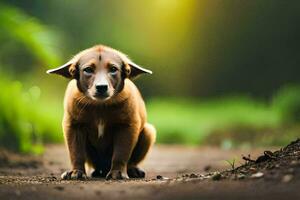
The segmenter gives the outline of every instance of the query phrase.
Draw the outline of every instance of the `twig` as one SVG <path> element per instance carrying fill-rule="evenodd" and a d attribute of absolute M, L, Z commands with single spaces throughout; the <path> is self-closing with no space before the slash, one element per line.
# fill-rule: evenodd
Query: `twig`
<path fill-rule="evenodd" d="M 246 161 L 246 165 L 247 163 L 248 162 L 255 162 L 255 160 L 253 160 L 249 157 L 251 156 L 249 154 L 248 157 L 244 156 L 242 156 L 242 159 Z"/>

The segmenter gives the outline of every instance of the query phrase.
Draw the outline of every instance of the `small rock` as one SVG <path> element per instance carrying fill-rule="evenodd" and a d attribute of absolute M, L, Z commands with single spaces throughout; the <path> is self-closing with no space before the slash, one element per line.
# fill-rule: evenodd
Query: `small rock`
<path fill-rule="evenodd" d="M 290 182 L 293 178 L 293 175 L 287 174 L 289 175 L 284 175 L 282 178 L 282 182 L 286 183 Z"/>
<path fill-rule="evenodd" d="M 162 175 L 157 175 L 156 179 L 161 180 L 169 180 L 169 178 L 161 176 Z"/>
<path fill-rule="evenodd" d="M 255 163 L 259 163 L 264 162 L 270 159 L 268 156 L 264 155 L 261 155 L 263 156 L 259 156 L 256 160 Z"/>
<path fill-rule="evenodd" d="M 295 166 L 300 165 L 300 162 L 295 160 L 293 160 L 293 162 L 292 160 L 290 164 L 293 166 Z"/>
<path fill-rule="evenodd" d="M 156 179 L 163 179 L 163 176 L 159 175 L 157 175 Z"/>
<path fill-rule="evenodd" d="M 185 178 L 178 178 L 175 180 L 180 182 L 185 180 Z"/>
<path fill-rule="evenodd" d="M 244 179 L 246 176 L 244 174 L 240 174 L 236 177 L 239 179 Z"/>
<path fill-rule="evenodd" d="M 222 176 L 219 172 L 215 172 L 212 177 L 212 180 L 216 181 L 221 179 L 222 177 Z"/>
<path fill-rule="evenodd" d="M 265 175 L 261 172 L 257 172 L 257 173 L 251 175 L 251 178 L 261 178 Z"/>
<path fill-rule="evenodd" d="M 258 170 L 256 168 L 252 167 L 251 167 L 248 169 L 252 172 L 256 172 Z"/>
<path fill-rule="evenodd" d="M 193 173 L 189 175 L 189 178 L 197 178 L 199 177 L 195 174 Z"/>

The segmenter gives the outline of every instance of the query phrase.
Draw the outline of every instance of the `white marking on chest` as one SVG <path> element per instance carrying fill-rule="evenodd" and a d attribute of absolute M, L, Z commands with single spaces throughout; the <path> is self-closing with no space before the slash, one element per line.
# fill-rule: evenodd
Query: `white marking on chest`
<path fill-rule="evenodd" d="M 103 121 L 99 121 L 98 126 L 98 138 L 102 137 L 104 135 L 104 131 L 105 125 Z"/>

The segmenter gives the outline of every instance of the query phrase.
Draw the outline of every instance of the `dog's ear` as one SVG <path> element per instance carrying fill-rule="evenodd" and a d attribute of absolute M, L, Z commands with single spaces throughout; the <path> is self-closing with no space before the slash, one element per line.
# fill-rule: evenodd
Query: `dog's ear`
<path fill-rule="evenodd" d="M 144 68 L 136 64 L 130 60 L 128 58 L 127 62 L 127 66 L 126 69 L 127 77 L 131 79 L 133 79 L 140 75 L 141 74 L 147 73 L 148 74 L 152 74 L 152 71 Z"/>
<path fill-rule="evenodd" d="M 47 70 L 47 73 L 50 74 L 57 74 L 71 79 L 76 78 L 76 70 L 77 72 L 76 65 L 77 65 L 75 61 L 73 59 L 63 65 L 53 69 Z"/>

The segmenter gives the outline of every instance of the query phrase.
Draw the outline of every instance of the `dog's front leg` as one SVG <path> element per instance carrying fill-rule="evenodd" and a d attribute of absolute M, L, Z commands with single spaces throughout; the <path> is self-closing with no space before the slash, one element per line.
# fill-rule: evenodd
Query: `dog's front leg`
<path fill-rule="evenodd" d="M 61 175 L 62 179 L 85 179 L 86 175 L 84 166 L 86 158 L 86 146 L 85 148 L 87 135 L 86 133 L 83 125 L 79 124 L 72 123 L 71 125 L 65 125 L 64 128 L 65 141 L 66 141 L 68 147 L 72 168 L 70 171 L 66 171 Z"/>
<path fill-rule="evenodd" d="M 109 179 L 126 179 L 128 178 L 127 171 L 127 164 L 129 160 L 135 145 L 136 145 L 138 138 L 138 131 L 137 129 L 136 131 L 134 127 L 123 127 L 117 129 L 119 130 L 115 131 L 114 130 L 113 148 L 113 152 L 111 169 L 106 178 Z"/>

